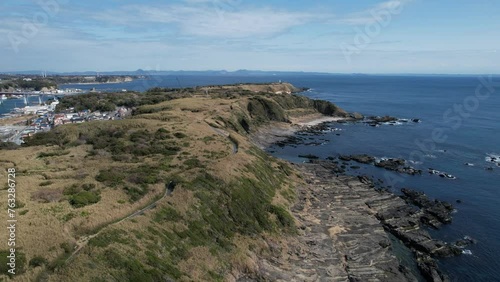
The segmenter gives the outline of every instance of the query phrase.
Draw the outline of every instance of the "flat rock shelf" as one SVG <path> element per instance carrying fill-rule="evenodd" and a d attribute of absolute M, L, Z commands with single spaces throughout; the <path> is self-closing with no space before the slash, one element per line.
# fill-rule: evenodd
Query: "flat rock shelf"
<path fill-rule="evenodd" d="M 259 261 L 259 279 L 274 281 L 416 281 L 416 277 L 405 267 L 401 265 L 390 248 L 391 244 L 389 236 L 385 231 L 383 226 L 376 216 L 376 212 L 368 207 L 366 202 L 380 199 L 381 193 L 352 176 L 342 176 L 336 177 L 328 170 L 319 165 L 311 164 L 295 165 L 301 172 L 307 184 L 298 188 L 298 200 L 292 210 L 297 219 L 300 232 L 299 236 L 294 240 L 290 240 L 284 250 L 276 250 L 275 258 Z M 239 281 L 257 281 L 245 277 Z M 283 258 L 282 253 L 287 253 Z"/>

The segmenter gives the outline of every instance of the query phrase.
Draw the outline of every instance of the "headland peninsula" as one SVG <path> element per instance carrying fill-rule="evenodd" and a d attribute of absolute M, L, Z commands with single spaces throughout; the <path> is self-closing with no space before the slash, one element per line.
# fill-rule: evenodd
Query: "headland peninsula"
<path fill-rule="evenodd" d="M 397 196 L 377 186 L 368 177 L 353 177 L 341 173 L 339 160 L 317 160 L 311 157 L 306 164 L 294 164 L 269 156 L 262 148 L 301 130 L 313 130 L 324 121 L 354 122 L 367 120 L 362 115 L 345 111 L 330 102 L 311 99 L 300 95 L 301 89 L 287 83 L 243 84 L 176 89 L 154 88 L 142 93 L 94 93 L 63 97 L 57 107 L 62 112 L 70 108 L 88 110 L 103 106 L 130 109 L 130 114 L 120 119 L 92 120 L 55 126 L 50 130 L 29 136 L 19 145 L 2 146 L 0 161 L 4 168 L 15 168 L 17 193 L 15 210 L 20 231 L 16 244 L 16 281 L 377 281 L 446 281 L 448 277 L 437 268 L 436 257 L 460 255 L 461 251 L 457 245 L 432 239 L 425 227 L 430 223 L 450 223 L 453 208 L 447 203 L 432 200 L 410 189 Z M 8 250 L 0 250 L 0 268 L 6 273 Z M 413 258 L 411 263 L 401 261 L 401 247 Z M 390 117 L 377 117 L 368 122 L 390 121 Z M 7 239 L 7 230 L 3 229 L 0 235 Z M 0 193 L 7 194 L 8 187 L 3 187 Z M 7 209 L 6 202 L 1 202 L 1 209 Z"/>

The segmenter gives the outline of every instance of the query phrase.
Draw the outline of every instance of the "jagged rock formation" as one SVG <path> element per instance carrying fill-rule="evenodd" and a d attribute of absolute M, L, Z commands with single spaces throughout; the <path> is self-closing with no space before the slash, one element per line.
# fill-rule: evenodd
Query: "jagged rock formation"
<path fill-rule="evenodd" d="M 403 266 L 398 261 L 391 251 L 391 244 L 387 234 L 379 220 L 374 216 L 374 211 L 364 203 L 368 200 L 377 200 L 381 194 L 355 178 L 347 176 L 333 177 L 330 170 L 314 164 L 306 164 L 298 167 L 308 184 L 299 188 L 299 200 L 291 210 L 299 221 L 300 234 L 297 240 L 291 240 L 285 247 L 287 256 L 277 256 L 259 262 L 259 271 L 253 276 L 253 280 L 247 277 L 239 281 L 259 281 L 263 280 L 276 281 L 416 281 L 415 277 Z"/>

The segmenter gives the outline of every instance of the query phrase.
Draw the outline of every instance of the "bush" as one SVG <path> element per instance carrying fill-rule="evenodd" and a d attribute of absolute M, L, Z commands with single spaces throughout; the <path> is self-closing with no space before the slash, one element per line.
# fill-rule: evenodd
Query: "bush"
<path fill-rule="evenodd" d="M 58 151 L 48 152 L 42 152 L 38 154 L 38 158 L 42 158 L 56 156 L 60 156 L 69 154 L 71 152 L 64 150 L 56 150 Z"/>
<path fill-rule="evenodd" d="M 129 201 L 131 202 L 135 202 L 139 200 L 145 195 L 147 194 L 149 190 L 147 186 L 146 185 L 143 185 L 139 186 L 128 186 L 124 188 L 124 190 L 129 197 Z"/>
<path fill-rule="evenodd" d="M 164 207 L 156 213 L 154 217 L 154 221 L 158 222 L 165 221 L 177 221 L 181 219 L 182 218 L 179 212 L 178 212 L 174 209 L 171 207 Z"/>
<path fill-rule="evenodd" d="M 95 187 L 96 189 L 96 185 L 94 183 L 91 183 L 87 184 L 83 184 L 82 187 L 85 191 L 90 191 L 94 189 Z"/>
<path fill-rule="evenodd" d="M 155 184 L 159 182 L 160 180 L 158 167 L 155 167 L 147 165 L 142 165 L 134 169 L 130 169 L 127 174 L 128 174 L 127 181 L 131 183 L 140 185 L 147 184 Z"/>
<path fill-rule="evenodd" d="M 181 132 L 176 132 L 178 133 L 174 133 L 174 135 L 175 137 L 180 139 L 183 138 L 187 137 L 187 135 Z"/>
<path fill-rule="evenodd" d="M 95 192 L 83 191 L 77 194 L 70 197 L 69 202 L 72 206 L 76 208 L 80 208 L 85 206 L 87 205 L 94 204 L 100 201 L 101 198 L 100 195 Z"/>
<path fill-rule="evenodd" d="M 9 258 L 6 257 L 10 255 L 10 250 L 0 250 L 0 274 L 4 274 L 7 275 L 12 278 L 14 275 L 11 274 L 7 271 L 11 268 L 6 264 L 9 263 Z M 26 269 L 25 270 L 26 262 L 26 255 L 19 250 L 16 250 L 15 254 L 16 260 L 16 266 L 15 275 L 18 275 L 24 273 Z"/>
<path fill-rule="evenodd" d="M 28 138 L 24 139 L 25 143 L 24 145 L 27 146 L 54 145 L 57 145 L 61 147 L 66 144 L 70 142 L 69 141 L 65 135 L 57 128 L 46 132 L 40 132 Z"/>
<path fill-rule="evenodd" d="M 198 168 L 200 168 L 204 167 L 200 160 L 199 160 L 196 158 L 192 158 L 185 161 L 184 160 L 184 165 L 188 166 L 187 167 L 187 169 Z"/>
<path fill-rule="evenodd" d="M 11 142 L 0 142 L 0 150 L 14 150 L 20 147 L 20 146 L 15 143 Z"/>
<path fill-rule="evenodd" d="M 66 263 L 67 256 L 62 256 L 64 257 L 59 257 L 50 263 L 47 267 L 48 270 L 53 271 L 57 270 L 58 269 L 63 267 Z"/>
<path fill-rule="evenodd" d="M 64 188 L 63 191 L 63 195 L 74 195 L 82 191 L 82 189 L 76 184 L 71 184 L 73 185 Z"/>
<path fill-rule="evenodd" d="M 34 256 L 29 262 L 29 266 L 34 267 L 42 266 L 47 264 L 47 260 L 44 257 L 40 256 Z"/>
<path fill-rule="evenodd" d="M 97 176 L 95 178 L 97 181 L 105 183 L 106 185 L 114 187 L 122 183 L 125 178 L 125 174 L 122 172 L 117 171 L 117 169 L 110 169 L 106 170 L 101 170 Z"/>
<path fill-rule="evenodd" d="M 90 239 L 89 244 L 90 246 L 94 246 L 103 248 L 109 246 L 110 244 L 115 243 L 128 244 L 129 242 L 128 238 L 127 237 L 127 232 L 124 231 L 120 229 L 109 229 L 111 230 L 106 230 L 102 232 L 94 238 Z"/>
<path fill-rule="evenodd" d="M 51 181 L 44 181 L 40 183 L 39 186 L 48 186 L 54 183 Z"/>

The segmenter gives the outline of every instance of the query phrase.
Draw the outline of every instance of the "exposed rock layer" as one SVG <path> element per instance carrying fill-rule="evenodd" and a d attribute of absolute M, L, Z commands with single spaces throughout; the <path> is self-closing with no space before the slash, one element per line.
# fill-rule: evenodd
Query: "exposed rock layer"
<path fill-rule="evenodd" d="M 392 252 L 390 239 L 384 229 L 397 237 L 414 252 L 417 264 L 424 278 L 430 281 L 448 281 L 447 276 L 440 271 L 434 258 L 458 255 L 462 252 L 458 247 L 432 238 L 424 228 L 424 224 L 436 227 L 451 221 L 452 206 L 444 202 L 429 200 L 425 194 L 405 188 L 401 197 L 385 191 L 374 189 L 372 182 L 368 177 L 335 176 L 331 162 L 314 161 L 315 163 L 304 164 L 296 166 L 301 172 L 307 184 L 298 189 L 298 202 L 291 210 L 299 221 L 300 234 L 297 239 L 289 240 L 273 258 L 258 261 L 259 269 L 253 278 L 257 280 L 284 281 L 417 281 L 415 277 L 405 266 L 401 265 Z M 245 281 L 255 281 L 247 277 Z"/>

